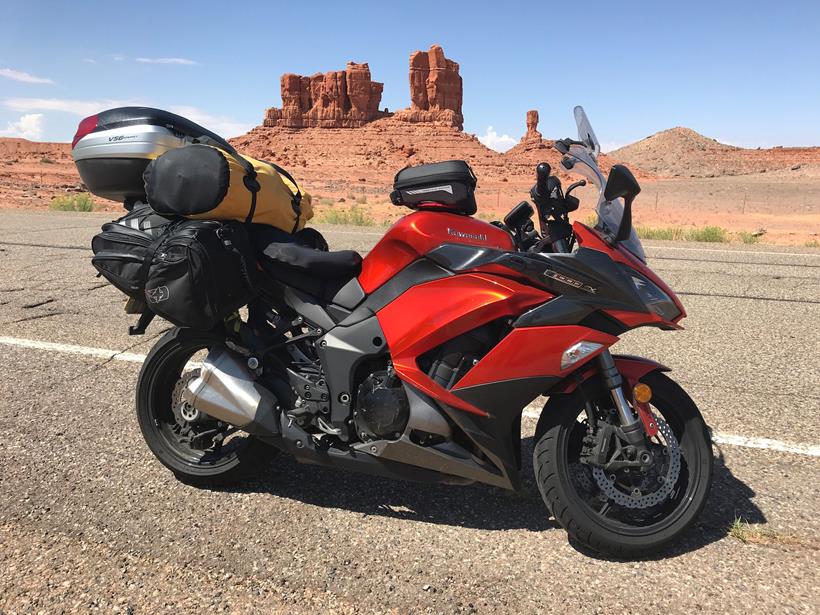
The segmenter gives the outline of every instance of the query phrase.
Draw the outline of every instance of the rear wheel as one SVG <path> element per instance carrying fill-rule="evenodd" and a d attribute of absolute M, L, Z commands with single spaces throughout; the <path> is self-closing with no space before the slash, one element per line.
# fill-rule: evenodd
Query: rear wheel
<path fill-rule="evenodd" d="M 182 400 L 182 393 L 188 381 L 198 374 L 197 362 L 202 360 L 211 346 L 224 342 L 223 337 L 213 334 L 175 328 L 162 337 L 151 351 L 142 368 L 137 385 L 137 416 L 144 439 L 155 456 L 183 482 L 201 486 L 227 484 L 247 478 L 264 468 L 277 451 L 257 439 L 226 424 L 199 413 Z"/>
<path fill-rule="evenodd" d="M 695 404 L 682 388 L 661 372 L 653 372 L 642 380 L 652 388 L 651 409 L 661 431 L 647 443 L 652 455 L 652 466 L 638 471 L 628 468 L 610 472 L 581 462 L 584 439 L 588 434 L 588 422 L 582 397 L 578 394 L 551 399 L 545 407 L 537 428 L 534 455 L 535 476 L 542 498 L 554 516 L 574 540 L 597 552 L 623 557 L 646 555 L 655 552 L 675 539 L 694 522 L 704 506 L 710 487 L 713 461 L 711 443 L 705 423 Z"/>

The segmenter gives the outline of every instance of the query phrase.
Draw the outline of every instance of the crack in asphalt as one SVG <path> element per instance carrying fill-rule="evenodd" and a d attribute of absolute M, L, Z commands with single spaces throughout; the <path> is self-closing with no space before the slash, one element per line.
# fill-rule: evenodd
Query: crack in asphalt
<path fill-rule="evenodd" d="M 11 321 L 3 324 L 15 324 L 34 320 L 52 317 L 53 316 L 65 315 L 70 313 L 64 312 L 57 311 L 59 312 L 51 312 L 43 314 L 35 315 L 16 320 Z"/>
<path fill-rule="evenodd" d="M 22 306 L 23 309 L 30 309 L 46 305 L 55 301 L 55 298 L 49 298 L 39 302 L 28 304 Z"/>

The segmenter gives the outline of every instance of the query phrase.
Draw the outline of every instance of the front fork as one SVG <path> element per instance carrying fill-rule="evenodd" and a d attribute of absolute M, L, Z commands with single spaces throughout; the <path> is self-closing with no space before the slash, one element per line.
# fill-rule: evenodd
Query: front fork
<path fill-rule="evenodd" d="M 623 392 L 623 379 L 610 352 L 607 348 L 598 357 L 602 378 L 605 386 L 609 390 L 615 405 L 621 427 L 622 434 L 626 442 L 636 447 L 639 454 L 637 458 L 642 459 L 646 449 L 645 429 L 640 416 L 633 412 Z"/>

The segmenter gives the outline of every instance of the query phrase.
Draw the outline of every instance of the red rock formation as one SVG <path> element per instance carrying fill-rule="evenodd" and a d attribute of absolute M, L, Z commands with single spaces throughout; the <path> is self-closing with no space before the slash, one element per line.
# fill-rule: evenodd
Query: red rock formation
<path fill-rule="evenodd" d="M 347 128 L 359 127 L 386 114 L 378 110 L 384 84 L 372 81 L 368 64 L 348 63 L 345 71 L 331 71 L 327 73 L 317 73 L 309 77 L 286 73 L 281 78 L 282 109 L 272 108 L 267 110 L 263 126 L 271 127 L 305 128 L 310 127 Z"/>
<path fill-rule="evenodd" d="M 527 131 L 521 141 L 535 141 L 540 142 L 542 138 L 542 134 L 536 129 L 539 121 L 539 114 L 537 110 L 530 110 L 527 112 L 526 121 Z"/>
<path fill-rule="evenodd" d="M 409 79 L 410 83 L 411 108 L 396 112 L 395 118 L 410 122 L 426 122 L 455 127 L 461 130 L 463 125 L 462 105 L 463 91 L 462 79 L 459 73 L 459 64 L 446 58 L 440 45 L 433 45 L 428 52 L 418 51 L 411 54 Z"/>

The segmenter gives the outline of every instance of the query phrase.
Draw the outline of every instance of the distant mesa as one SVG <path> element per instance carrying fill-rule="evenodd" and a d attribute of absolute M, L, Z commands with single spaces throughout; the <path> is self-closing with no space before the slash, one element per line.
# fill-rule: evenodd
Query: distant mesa
<path fill-rule="evenodd" d="M 443 49 L 438 45 L 433 45 L 429 51 L 417 51 L 411 54 L 409 75 L 411 107 L 392 114 L 385 109 L 379 110 L 384 84 L 372 80 L 368 63 L 348 62 L 345 71 L 333 71 L 306 76 L 289 73 L 282 75 L 280 83 L 282 108 L 267 109 L 263 125 L 267 127 L 303 128 L 358 128 L 377 119 L 392 116 L 399 120 L 412 123 L 429 123 L 463 129 L 462 103 L 463 87 L 458 64 L 445 57 Z"/>
<path fill-rule="evenodd" d="M 282 109 L 272 108 L 267 110 L 263 125 L 269 127 L 278 126 L 292 128 L 323 127 L 330 128 L 352 128 L 359 127 L 387 113 L 378 109 L 384 84 L 372 81 L 368 64 L 348 62 L 345 70 L 317 73 L 309 77 L 288 73 L 282 75 L 280 84 L 282 101 Z"/>

